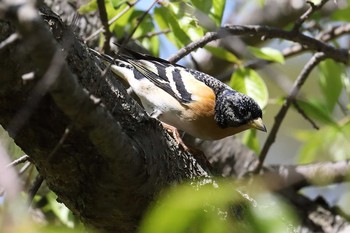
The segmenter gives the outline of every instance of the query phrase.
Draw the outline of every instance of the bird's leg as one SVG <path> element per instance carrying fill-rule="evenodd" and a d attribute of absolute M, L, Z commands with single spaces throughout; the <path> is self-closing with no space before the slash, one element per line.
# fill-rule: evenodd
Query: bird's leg
<path fill-rule="evenodd" d="M 181 137 L 179 133 L 177 128 L 166 123 L 162 122 L 161 122 L 163 126 L 173 137 L 177 144 L 181 146 L 184 150 L 188 152 L 188 151 L 192 151 L 191 150 L 190 148 L 186 146 Z"/>
<path fill-rule="evenodd" d="M 160 121 L 163 126 L 173 137 L 177 144 L 181 146 L 186 152 L 190 151 L 190 149 L 186 146 L 181 137 L 179 133 L 177 128 L 168 124 L 164 122 Z M 149 115 L 153 118 L 157 118 L 159 121 L 159 118 L 162 114 L 162 112 L 158 110 L 153 110 L 153 112 Z"/>
<path fill-rule="evenodd" d="M 170 133 L 171 133 L 177 144 L 182 146 L 184 150 L 184 151 L 189 152 L 193 155 L 194 155 L 197 161 L 199 161 L 199 163 L 204 164 L 209 168 L 211 172 L 215 173 L 215 171 L 213 167 L 209 161 L 208 160 L 204 153 L 200 150 L 186 146 L 181 137 L 179 133 L 177 128 L 168 124 L 161 122 L 164 128 Z"/>

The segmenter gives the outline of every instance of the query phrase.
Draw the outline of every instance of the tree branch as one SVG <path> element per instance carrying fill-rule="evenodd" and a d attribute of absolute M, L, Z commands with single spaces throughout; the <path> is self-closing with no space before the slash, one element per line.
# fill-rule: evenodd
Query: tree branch
<path fill-rule="evenodd" d="M 292 188 L 298 190 L 304 187 L 312 185 L 317 185 L 321 186 L 343 182 L 347 181 L 350 173 L 350 160 L 344 160 L 346 161 L 327 162 L 323 162 L 301 165 L 270 165 L 271 169 L 263 174 L 263 179 L 269 182 L 266 182 L 267 185 L 272 185 L 275 187 L 271 190 L 278 190 L 286 188 Z"/>
<path fill-rule="evenodd" d="M 110 51 L 110 44 L 109 44 L 111 36 L 111 33 L 109 29 L 108 16 L 106 11 L 105 2 L 104 0 L 97 0 L 97 3 L 101 21 L 103 28 L 104 36 L 105 38 L 103 46 L 103 50 L 105 53 L 109 53 Z"/>
<path fill-rule="evenodd" d="M 47 10 L 43 16 L 50 20 L 52 35 L 35 9 L 25 1 L 16 1 L 16 7 L 12 7 L 14 2 L 9 0 L 1 2 L 0 17 L 10 16 L 28 49 L 18 50 L 19 43 L 12 44 L 1 51 L 1 57 L 12 57 L 11 52 L 20 52 L 15 58 L 0 62 L 0 72 L 2 76 L 0 88 L 1 109 L 0 124 L 7 128 L 13 116 L 30 94 L 38 79 L 51 80 L 47 86 L 48 94 L 42 93 L 40 103 L 16 134 L 15 142 L 27 153 L 50 188 L 67 207 L 87 225 L 105 232 L 134 232 L 144 212 L 160 191 L 167 186 L 184 180 L 206 177 L 210 180 L 209 168 L 195 159 L 192 155 L 181 151 L 156 120 L 149 118 L 142 108 L 127 95 L 122 84 L 109 73 L 104 77 L 100 77 L 100 71 L 83 46 L 59 20 Z M 47 155 L 53 151 L 67 127 L 72 123 L 73 127 L 55 152 L 55 156 L 49 159 Z M 35 78 L 23 85 L 20 78 L 22 73 L 35 69 Z M 62 43 L 63 49 L 59 47 L 53 35 Z M 66 59 L 70 66 L 63 60 L 66 56 L 62 51 L 68 51 Z M 27 64 L 18 69 L 16 64 Z M 10 29 L 15 27 L 4 27 Z"/>
<path fill-rule="evenodd" d="M 278 131 L 281 124 L 289 108 L 299 91 L 301 87 L 313 69 L 315 67 L 323 60 L 326 58 L 325 53 L 316 53 L 308 62 L 304 67 L 294 83 L 292 88 L 283 105 L 275 117 L 275 121 L 271 130 L 267 138 L 259 156 L 259 163 L 255 172 L 259 173 L 263 166 L 264 161 L 271 146 L 274 142 Z"/>
<path fill-rule="evenodd" d="M 209 32 L 203 37 L 197 41 L 189 44 L 170 57 L 168 60 L 173 63 L 177 62 L 179 60 L 191 52 L 198 48 L 202 47 L 208 43 L 214 40 L 223 38 L 229 36 L 248 36 L 259 37 L 263 40 L 274 38 L 284 39 L 290 41 L 296 42 L 300 44 L 310 50 L 315 51 L 322 52 L 328 57 L 340 62 L 347 64 L 349 60 L 349 51 L 342 49 L 338 49 L 323 42 L 298 32 L 287 31 L 280 29 L 266 26 L 252 25 L 240 26 L 242 25 L 226 25 L 220 28 L 218 32 Z"/>
<path fill-rule="evenodd" d="M 312 1 L 307 1 L 308 4 L 310 4 L 310 6 L 306 12 L 301 16 L 297 19 L 293 27 L 292 31 L 294 32 L 299 31 L 300 28 L 305 21 L 314 13 L 318 10 L 322 8 L 324 4 L 328 2 L 330 0 L 322 0 L 319 4 L 315 5 Z"/>

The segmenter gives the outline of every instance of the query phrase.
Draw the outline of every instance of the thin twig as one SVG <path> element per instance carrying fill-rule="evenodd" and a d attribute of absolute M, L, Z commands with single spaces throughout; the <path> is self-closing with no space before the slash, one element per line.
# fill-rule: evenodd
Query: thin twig
<path fill-rule="evenodd" d="M 202 38 L 194 42 L 192 42 L 186 46 L 182 48 L 175 54 L 169 57 L 168 60 L 171 63 L 175 63 L 190 53 L 198 48 L 204 47 L 204 46 L 210 42 L 224 37 L 228 35 L 223 36 L 221 35 L 217 32 L 207 32 Z"/>
<path fill-rule="evenodd" d="M 31 163 L 32 162 L 27 161 L 19 171 L 19 175 L 21 175 L 30 167 Z"/>
<path fill-rule="evenodd" d="M 48 156 L 48 159 L 49 161 L 53 159 L 54 157 L 54 156 L 58 150 L 64 142 L 68 136 L 70 132 L 72 127 L 73 127 L 73 123 L 71 123 L 65 130 L 60 139 L 52 150 Z"/>
<path fill-rule="evenodd" d="M 140 0 L 136 0 L 136 1 L 129 3 L 131 2 L 127 2 L 128 5 L 124 9 L 111 19 L 108 21 L 108 25 L 110 25 L 120 18 L 121 17 L 129 10 L 137 4 Z M 98 29 L 90 35 L 91 36 L 86 37 L 84 41 L 86 42 L 92 39 L 98 35 L 99 33 L 103 31 L 103 27 L 101 27 Z"/>
<path fill-rule="evenodd" d="M 159 0 L 155 0 L 143 14 L 137 19 L 137 23 L 133 29 L 133 30 L 129 35 L 123 42 L 120 47 L 122 47 L 119 49 L 122 49 L 129 41 L 132 37 L 134 33 L 135 33 L 137 29 L 140 25 L 144 19 L 149 13 L 150 11 Z"/>
<path fill-rule="evenodd" d="M 329 1 L 330 0 L 323 0 L 317 5 L 310 1 L 308 1 L 306 2 L 310 4 L 310 6 L 304 14 L 298 18 L 294 24 L 292 31 L 293 32 L 297 32 L 305 21 L 314 13 L 321 8 L 322 8 L 325 3 Z"/>
<path fill-rule="evenodd" d="M 28 206 L 31 206 L 33 200 L 35 195 L 36 195 L 44 180 L 42 176 L 39 174 L 38 174 L 35 179 L 34 182 L 31 187 L 28 191 L 28 198 L 27 203 L 28 201 Z"/>
<path fill-rule="evenodd" d="M 103 0 L 97 0 L 98 10 L 99 10 L 100 18 L 104 30 L 103 31 L 105 39 L 104 42 L 103 46 L 103 50 L 105 53 L 109 53 L 110 51 L 110 46 L 109 41 L 110 43 L 111 33 L 109 29 L 108 18 L 108 17 L 105 5 L 105 1 Z"/>
<path fill-rule="evenodd" d="M 299 105 L 296 100 L 293 100 L 292 102 L 294 106 L 297 110 L 299 114 L 311 124 L 314 129 L 318 130 L 320 129 L 318 125 L 309 117 Z"/>
<path fill-rule="evenodd" d="M 18 33 L 14 33 L 12 34 L 3 41 L 0 44 L 0 51 L 5 48 L 9 45 L 13 43 L 19 39 L 20 39 L 20 37 Z"/>
<path fill-rule="evenodd" d="M 163 30 L 155 32 L 151 32 L 147 33 L 144 35 L 142 35 L 133 39 L 137 40 L 140 40 L 146 38 L 151 38 L 151 37 L 160 35 L 169 33 L 170 32 L 172 31 L 169 29 L 165 29 L 167 30 Z"/>
<path fill-rule="evenodd" d="M 287 112 L 292 102 L 295 98 L 299 91 L 301 87 L 313 69 L 315 67 L 323 60 L 326 58 L 326 54 L 318 52 L 314 55 L 307 63 L 302 70 L 295 82 L 292 88 L 283 105 L 275 117 L 275 121 L 271 130 L 266 140 L 259 157 L 259 162 L 255 172 L 259 173 L 262 167 L 268 152 L 271 146 L 274 142 L 278 131 L 284 118 L 285 118 Z"/>
<path fill-rule="evenodd" d="M 15 166 L 25 162 L 29 160 L 30 157 L 28 155 L 24 155 L 19 158 L 13 161 L 9 164 L 5 167 L 8 167 Z"/>

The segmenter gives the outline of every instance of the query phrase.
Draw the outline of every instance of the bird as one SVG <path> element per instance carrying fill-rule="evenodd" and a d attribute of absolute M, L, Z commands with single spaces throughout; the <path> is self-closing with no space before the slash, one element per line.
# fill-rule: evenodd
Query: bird
<path fill-rule="evenodd" d="M 123 48 L 123 54 L 119 54 L 115 57 L 100 53 L 95 50 L 89 49 L 101 58 L 105 63 L 109 65 L 112 72 L 128 83 L 133 91 L 139 98 L 145 110 L 151 117 L 156 118 L 162 122 L 164 127 L 173 134 L 173 136 L 177 143 L 182 145 L 184 149 L 189 149 L 182 141 L 178 129 L 194 137 L 206 140 L 218 140 L 238 133 L 248 129 L 255 129 L 266 132 L 266 127 L 262 120 L 262 111 L 260 107 L 254 99 L 233 89 L 228 85 L 205 73 L 176 64 L 173 64 L 163 59 L 149 55 L 140 53 L 127 48 Z"/>

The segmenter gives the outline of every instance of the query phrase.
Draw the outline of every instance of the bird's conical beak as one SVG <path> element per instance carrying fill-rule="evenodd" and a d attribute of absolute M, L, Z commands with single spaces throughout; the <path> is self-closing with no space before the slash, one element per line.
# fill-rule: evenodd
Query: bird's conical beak
<path fill-rule="evenodd" d="M 267 132 L 266 126 L 263 123 L 263 122 L 261 118 L 258 118 L 250 122 L 251 129 L 252 128 L 254 128 L 261 131 L 266 132 Z"/>

